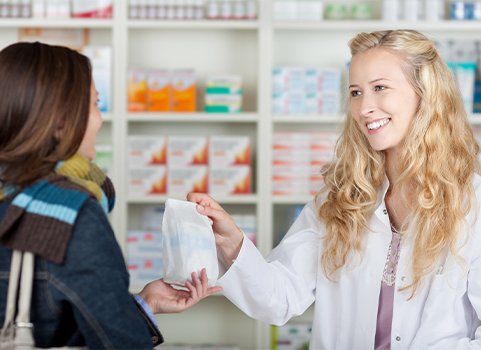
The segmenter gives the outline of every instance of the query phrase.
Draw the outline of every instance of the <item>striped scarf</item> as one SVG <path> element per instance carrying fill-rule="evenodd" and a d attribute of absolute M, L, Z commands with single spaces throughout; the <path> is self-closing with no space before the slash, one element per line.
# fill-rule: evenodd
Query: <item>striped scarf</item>
<path fill-rule="evenodd" d="M 58 163 L 53 174 L 37 181 L 24 189 L 20 192 L 11 186 L 0 187 L 0 201 L 12 199 L 0 224 L 0 244 L 15 249 L 30 251 L 51 261 L 59 264 L 63 262 L 72 230 L 80 210 L 89 197 L 95 198 L 103 209 L 106 214 L 112 210 L 115 202 L 115 191 L 109 178 L 92 162 L 77 153 L 72 158 Z"/>

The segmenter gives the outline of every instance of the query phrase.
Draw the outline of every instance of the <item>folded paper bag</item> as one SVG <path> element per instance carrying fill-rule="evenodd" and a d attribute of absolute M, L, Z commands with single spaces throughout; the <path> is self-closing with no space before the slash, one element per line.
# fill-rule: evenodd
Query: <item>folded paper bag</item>
<path fill-rule="evenodd" d="M 217 254 L 214 236 L 211 224 L 207 216 L 201 215 L 196 208 L 196 203 L 168 198 L 165 204 L 165 209 L 162 223 L 163 245 L 162 249 L 163 267 L 163 278 L 165 282 L 175 285 L 183 286 L 187 280 L 192 282 L 191 275 L 192 272 L 200 272 L 202 268 L 206 268 L 209 286 L 214 286 L 217 280 L 219 268 L 218 267 Z"/>

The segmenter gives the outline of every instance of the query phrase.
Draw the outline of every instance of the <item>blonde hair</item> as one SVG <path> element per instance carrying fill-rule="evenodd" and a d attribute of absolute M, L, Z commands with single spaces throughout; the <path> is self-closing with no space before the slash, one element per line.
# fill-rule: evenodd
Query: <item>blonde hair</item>
<path fill-rule="evenodd" d="M 451 73 L 439 55 L 433 42 L 417 31 L 409 30 L 390 30 L 367 33 L 360 33 L 349 42 L 352 56 L 374 48 L 381 48 L 401 57 L 404 74 L 420 98 L 418 109 L 408 134 L 405 139 L 400 159 L 401 176 L 394 186 L 407 188 L 414 197 L 409 204 L 411 221 L 408 231 L 412 236 L 413 243 L 412 264 L 413 282 L 401 290 L 410 288 L 413 296 L 424 275 L 431 271 L 444 248 L 454 253 L 460 225 L 470 208 L 470 201 L 473 197 L 472 176 L 481 169 L 478 160 L 479 148 L 469 123 L 459 91 Z M 385 179 L 385 152 L 373 150 L 348 110 L 347 118 L 335 150 L 335 160 L 323 168 L 325 187 L 322 191 L 326 196 L 319 209 L 319 215 L 326 227 L 321 264 L 327 277 L 333 279 L 336 271 L 343 267 L 354 254 L 362 254 L 363 237 L 368 229 L 368 222 L 375 208 L 379 191 Z"/>

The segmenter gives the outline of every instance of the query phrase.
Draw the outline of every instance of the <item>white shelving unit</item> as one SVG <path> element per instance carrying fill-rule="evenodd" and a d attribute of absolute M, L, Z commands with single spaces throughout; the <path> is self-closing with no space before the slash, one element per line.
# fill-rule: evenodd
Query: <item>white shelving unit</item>
<path fill-rule="evenodd" d="M 104 115 L 104 125 L 99 136 L 100 141 L 112 143 L 114 165 L 113 180 L 117 189 L 117 205 L 110 219 L 123 249 L 127 231 L 139 224 L 141 210 L 146 206 L 161 205 L 167 196 L 127 196 L 127 136 L 140 134 L 155 135 L 214 135 L 218 134 L 249 135 L 253 141 L 254 161 L 254 194 L 216 198 L 232 213 L 251 213 L 257 216 L 257 244 L 262 254 L 267 254 L 279 238 L 279 230 L 286 230 L 288 216 L 294 206 L 303 204 L 310 200 L 310 196 L 279 197 L 271 194 L 272 132 L 291 130 L 338 130 L 344 118 L 340 115 L 271 115 L 271 71 L 275 65 L 324 66 L 344 67 L 349 57 L 347 42 L 356 32 L 398 28 L 411 28 L 420 30 L 433 37 L 475 38 L 481 34 L 481 22 L 438 21 L 434 22 L 333 21 L 309 22 L 277 22 L 272 19 L 272 0 L 258 0 L 258 21 L 183 21 L 129 20 L 127 14 L 127 0 L 117 0 L 114 7 L 113 20 L 73 20 L 0 19 L 0 48 L 18 40 L 18 28 L 25 27 L 60 28 L 87 28 L 91 30 L 90 41 L 92 45 L 108 45 L 112 47 L 113 66 L 112 71 L 112 112 Z M 195 68 L 197 80 L 201 83 L 208 74 L 234 73 L 242 75 L 244 82 L 244 112 L 239 114 L 177 113 L 127 113 L 127 69 L 135 66 L 149 68 Z M 201 344 L 233 344 L 245 349 L 270 349 L 270 326 L 248 318 L 226 299 L 221 296 L 210 298 L 181 314 L 159 316 L 160 327 L 169 343 Z M 472 125 L 481 125 L 481 115 L 471 115 Z M 301 319 L 310 320 L 313 314 L 311 308 Z"/>

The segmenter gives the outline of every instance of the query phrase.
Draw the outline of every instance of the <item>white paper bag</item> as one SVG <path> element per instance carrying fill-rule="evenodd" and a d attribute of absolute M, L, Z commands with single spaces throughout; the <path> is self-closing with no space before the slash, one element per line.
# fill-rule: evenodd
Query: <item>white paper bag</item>
<path fill-rule="evenodd" d="M 215 285 L 218 277 L 218 267 L 217 254 L 214 236 L 211 224 L 207 216 L 202 215 L 196 210 L 197 203 L 172 199 L 167 199 L 162 223 L 163 245 L 163 278 L 166 283 L 177 285 L 184 285 L 187 280 L 192 282 L 191 275 L 192 272 L 200 273 L 202 268 L 206 268 L 209 286 Z"/>

